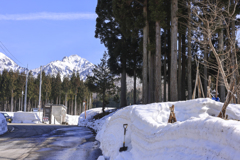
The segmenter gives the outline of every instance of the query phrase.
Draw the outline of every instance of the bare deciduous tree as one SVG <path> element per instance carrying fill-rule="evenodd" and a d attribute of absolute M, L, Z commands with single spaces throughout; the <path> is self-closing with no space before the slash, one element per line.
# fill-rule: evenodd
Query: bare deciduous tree
<path fill-rule="evenodd" d="M 208 47 L 210 52 L 212 52 L 217 62 L 217 70 L 220 71 L 224 86 L 228 92 L 227 96 L 221 111 L 218 116 L 219 117 L 225 118 L 226 109 L 231 100 L 236 93 L 238 89 L 239 85 L 239 77 L 237 61 L 236 54 L 236 44 L 235 27 L 236 17 L 236 13 L 235 13 L 238 1 L 232 0 L 225 1 L 219 0 L 209 1 L 211 0 L 199 1 L 201 0 L 195 0 L 193 3 L 186 5 L 183 1 L 182 5 L 189 7 L 188 9 L 191 9 L 192 13 L 191 17 L 187 15 L 182 15 L 188 20 L 188 24 L 184 25 L 189 26 L 190 21 L 193 34 L 198 34 L 198 39 L 194 39 L 194 41 L 200 44 L 204 48 Z M 218 30 L 224 30 L 225 34 L 224 42 L 223 47 L 214 45 L 212 40 L 214 36 L 220 31 Z M 222 36 L 218 36 L 218 38 L 222 38 Z"/>

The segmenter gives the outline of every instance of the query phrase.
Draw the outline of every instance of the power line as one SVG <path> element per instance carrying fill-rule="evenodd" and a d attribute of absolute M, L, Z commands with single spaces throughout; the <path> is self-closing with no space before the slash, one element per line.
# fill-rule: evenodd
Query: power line
<path fill-rule="evenodd" d="M 24 66 L 24 64 L 22 63 L 19 60 L 13 56 L 13 54 L 7 48 L 3 43 L 0 41 L 1 45 L 0 46 L 4 50 L 5 53 L 7 53 L 8 52 L 11 56 L 14 57 L 16 61 L 17 61 Z M 3 45 L 1 46 L 1 45 Z M 4 46 L 2 47 L 2 46 Z M 3 48 L 3 47 L 5 47 Z M 7 52 L 6 51 L 7 50 Z M 5 49 L 4 48 L 5 48 Z M 6 50 L 5 49 L 6 49 Z"/>

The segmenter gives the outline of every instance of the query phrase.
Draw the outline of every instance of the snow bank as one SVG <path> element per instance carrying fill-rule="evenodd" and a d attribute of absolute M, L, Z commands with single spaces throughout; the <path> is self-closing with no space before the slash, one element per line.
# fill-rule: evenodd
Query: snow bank
<path fill-rule="evenodd" d="M 1 113 L 0 115 L 0 135 L 5 134 L 3 133 L 7 132 L 7 123 L 5 118 Z"/>
<path fill-rule="evenodd" d="M 95 120 L 93 120 L 93 117 L 98 114 L 102 113 L 102 108 L 92 108 L 94 109 L 87 110 L 86 113 L 86 120 L 85 117 L 85 112 L 82 112 L 79 117 L 78 122 L 78 126 L 84 126 L 89 127 L 93 129 L 98 132 L 102 127 L 104 124 L 106 119 L 112 116 L 115 113 L 110 113 L 109 115 L 105 116 L 101 119 Z M 110 111 L 114 109 L 115 108 L 106 108 L 105 111 L 111 110 Z"/>
<path fill-rule="evenodd" d="M 231 120 L 223 120 L 219 118 L 210 116 L 211 115 L 217 115 L 221 109 L 223 103 L 214 101 L 206 98 L 186 101 L 175 102 L 155 103 L 147 105 L 133 105 L 120 110 L 103 120 L 104 124 L 98 133 L 96 139 L 100 141 L 103 155 L 111 160 L 118 159 L 153 160 L 161 158 L 162 159 L 215 159 L 239 159 L 240 155 L 240 122 Z M 226 113 L 230 119 L 240 119 L 240 105 L 229 105 Z M 169 107 L 175 104 L 175 113 L 178 122 L 171 124 L 167 123 L 170 111 Z M 126 136 L 126 145 L 129 149 L 125 152 L 119 152 L 119 148 L 122 147 L 124 130 L 123 128 L 123 124 L 128 124 Z M 85 122 L 85 124 L 92 123 L 90 122 Z"/>
<path fill-rule="evenodd" d="M 8 112 L 0 111 L 0 113 L 7 113 L 9 116 L 13 117 L 14 112 Z"/>
<path fill-rule="evenodd" d="M 39 123 L 40 121 L 40 119 L 38 115 L 38 112 L 14 112 L 13 117 L 13 123 Z"/>
<path fill-rule="evenodd" d="M 79 115 L 68 115 L 67 113 L 66 119 L 66 123 L 67 121 L 68 125 L 78 125 L 78 121 Z"/>

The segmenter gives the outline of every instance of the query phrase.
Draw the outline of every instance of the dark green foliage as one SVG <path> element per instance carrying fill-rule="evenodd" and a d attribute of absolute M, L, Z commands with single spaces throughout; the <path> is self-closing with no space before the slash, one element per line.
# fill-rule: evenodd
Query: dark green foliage
<path fill-rule="evenodd" d="M 113 74 L 112 75 L 107 65 L 107 53 L 105 52 L 102 59 L 101 58 L 101 63 L 97 65 L 95 65 L 95 67 L 93 70 L 94 76 L 88 76 L 87 80 L 87 84 L 90 91 L 92 92 L 99 93 L 100 96 L 103 103 L 102 104 L 102 109 L 103 113 L 106 105 L 107 104 L 108 104 L 107 94 L 113 94 L 114 92 L 115 87 L 114 82 L 116 79 Z"/>
<path fill-rule="evenodd" d="M 59 74 L 55 77 L 50 75 L 46 75 L 44 71 L 42 73 L 42 89 L 41 96 L 42 103 L 41 101 L 42 106 L 48 103 L 57 103 L 64 104 L 64 98 L 60 99 L 61 95 L 65 96 L 65 93 L 69 94 L 67 98 L 69 100 L 75 97 L 71 95 L 73 88 L 74 90 L 74 94 L 77 94 L 77 103 L 79 104 L 88 98 L 90 100 L 91 93 L 86 86 L 83 81 L 80 81 L 80 77 L 78 72 L 73 81 L 69 81 L 69 77 L 64 77 L 63 82 L 62 82 Z M 10 111 L 10 104 L 12 103 L 14 111 L 20 110 L 24 100 L 24 94 L 22 100 L 22 91 L 26 92 L 25 91 L 25 87 L 26 77 L 25 73 L 13 72 L 12 70 L 8 71 L 5 68 L 0 76 L 0 110 L 5 110 Z M 32 72 L 29 72 L 28 79 L 27 107 L 27 111 L 29 111 L 33 108 L 37 107 L 39 102 L 38 103 L 39 97 L 39 93 L 40 73 L 37 78 L 32 77 Z M 81 113 L 79 108 L 77 113 Z"/>

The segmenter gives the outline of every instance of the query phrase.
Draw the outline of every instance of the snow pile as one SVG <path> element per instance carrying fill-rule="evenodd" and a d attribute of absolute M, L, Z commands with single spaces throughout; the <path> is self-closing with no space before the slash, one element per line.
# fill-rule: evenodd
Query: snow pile
<path fill-rule="evenodd" d="M 14 112 L 8 112 L 0 111 L 0 113 L 7 113 L 9 116 L 13 117 Z"/>
<path fill-rule="evenodd" d="M 176 102 L 155 103 L 147 105 L 135 105 L 127 107 L 116 112 L 104 120 L 101 119 L 104 123 L 97 135 L 96 139 L 100 141 L 103 155 L 111 160 L 118 159 L 153 160 L 161 158 L 162 159 L 215 159 L 239 159 L 240 155 L 240 122 L 232 120 L 225 120 L 215 117 L 209 115 L 213 115 L 217 116 L 221 109 L 223 103 L 214 101 L 206 98 L 186 101 Z M 229 105 L 226 113 L 230 119 L 240 119 L 240 105 Z M 173 124 L 167 123 L 170 111 L 169 107 L 175 104 L 175 111 L 177 122 Z M 119 148 L 122 147 L 124 130 L 123 128 L 123 124 L 128 124 L 126 135 L 126 145 L 129 149 L 125 152 L 119 152 Z M 83 122 L 88 125 L 92 122 Z"/>
<path fill-rule="evenodd" d="M 79 116 L 77 115 L 68 115 L 67 113 L 66 119 L 66 123 L 68 123 L 68 125 L 78 125 L 78 120 Z"/>
<path fill-rule="evenodd" d="M 5 118 L 1 113 L 0 115 L 0 135 L 5 134 L 3 133 L 7 132 L 7 123 Z"/>
<path fill-rule="evenodd" d="M 102 108 L 92 108 L 94 109 L 87 110 L 86 113 L 86 120 L 85 117 L 85 112 L 82 112 L 79 117 L 78 122 L 78 126 L 84 126 L 89 127 L 95 130 L 95 131 L 99 131 L 102 127 L 104 124 L 106 119 L 112 116 L 115 113 L 111 113 L 108 115 L 103 117 L 103 118 L 95 120 L 93 120 L 93 117 L 98 114 L 102 113 Z M 110 111 L 114 109 L 115 108 L 106 108 L 105 111 L 111 110 Z"/>
<path fill-rule="evenodd" d="M 13 123 L 39 123 L 40 121 L 40 119 L 38 115 L 38 112 L 15 112 L 13 115 Z"/>

